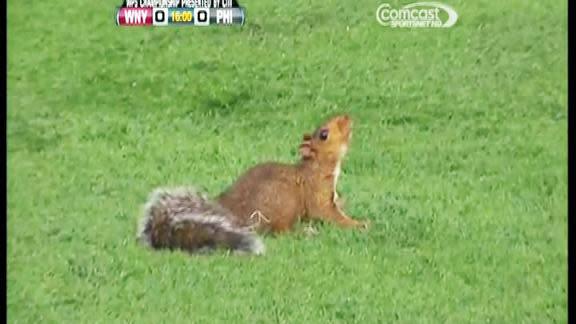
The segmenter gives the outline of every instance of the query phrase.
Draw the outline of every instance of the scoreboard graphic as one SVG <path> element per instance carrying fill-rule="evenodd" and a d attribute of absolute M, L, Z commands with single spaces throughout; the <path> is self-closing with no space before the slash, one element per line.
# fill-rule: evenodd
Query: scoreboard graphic
<path fill-rule="evenodd" d="M 116 10 L 116 25 L 121 26 L 199 26 L 224 25 L 243 25 L 245 18 L 245 12 L 243 7 L 238 6 L 237 2 L 232 0 L 127 0 Z"/>

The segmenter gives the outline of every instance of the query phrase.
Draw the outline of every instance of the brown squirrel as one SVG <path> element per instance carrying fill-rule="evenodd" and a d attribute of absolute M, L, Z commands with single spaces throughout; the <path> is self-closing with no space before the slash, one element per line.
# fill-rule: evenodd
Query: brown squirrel
<path fill-rule="evenodd" d="M 331 221 L 343 227 L 367 227 L 369 223 L 353 220 L 341 210 L 336 191 L 336 186 L 340 171 L 341 162 L 347 151 L 351 135 L 352 121 L 348 115 L 341 115 L 330 119 L 311 134 L 305 134 L 299 149 L 301 160 L 295 164 L 285 164 L 270 162 L 257 165 L 248 170 L 231 186 L 212 201 L 192 188 L 157 189 L 152 193 L 146 206 L 143 218 L 139 228 L 138 237 L 141 242 L 153 248 L 181 249 L 191 252 L 209 251 L 217 247 L 224 247 L 235 251 L 256 254 L 263 254 L 265 249 L 262 241 L 256 233 L 280 233 L 290 230 L 298 220 L 315 219 Z"/>

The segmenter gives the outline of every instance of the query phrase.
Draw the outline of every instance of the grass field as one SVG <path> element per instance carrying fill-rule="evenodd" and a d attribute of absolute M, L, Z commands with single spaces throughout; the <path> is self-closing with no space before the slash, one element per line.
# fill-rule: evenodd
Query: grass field
<path fill-rule="evenodd" d="M 452 29 L 393 29 L 379 25 L 374 16 L 380 1 L 240 1 L 248 10 L 247 24 L 241 28 L 121 28 L 114 25 L 115 0 L 86 2 L 76 7 L 64 0 L 24 2 L 8 0 L 8 256 L 8 319 L 10 323 L 415 323 L 567 323 L 567 291 L 567 10 L 565 1 L 445 1 L 458 11 L 460 19 Z M 180 252 L 152 252 L 136 244 L 135 232 L 143 201 L 155 186 L 195 184 L 215 196 L 248 167 L 267 160 L 295 161 L 301 136 L 327 117 L 340 112 L 349 112 L 355 120 L 354 136 L 339 185 L 349 215 L 373 222 L 368 232 L 347 231 L 318 223 L 319 235 L 307 238 L 300 230 L 278 238 L 266 237 L 268 255 L 257 258 L 235 257 L 220 253 L 195 258 Z"/>

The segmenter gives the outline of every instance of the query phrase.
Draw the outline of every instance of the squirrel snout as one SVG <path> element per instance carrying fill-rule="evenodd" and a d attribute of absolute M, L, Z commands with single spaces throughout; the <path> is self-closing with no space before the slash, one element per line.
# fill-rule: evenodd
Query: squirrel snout
<path fill-rule="evenodd" d="M 351 130 L 352 125 L 352 121 L 351 117 L 347 114 L 339 116 L 336 119 L 336 123 L 341 132 L 345 134 L 349 134 Z"/>
<path fill-rule="evenodd" d="M 337 123 L 338 123 L 340 127 L 348 127 L 351 125 L 352 121 L 351 117 L 347 114 L 343 115 L 342 115 L 337 118 Z"/>

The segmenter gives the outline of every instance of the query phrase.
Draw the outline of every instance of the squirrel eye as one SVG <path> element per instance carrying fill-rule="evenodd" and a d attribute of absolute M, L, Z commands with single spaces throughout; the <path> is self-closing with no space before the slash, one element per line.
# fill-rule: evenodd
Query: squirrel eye
<path fill-rule="evenodd" d="M 326 129 L 322 129 L 324 130 L 321 130 L 319 134 L 319 138 L 324 141 L 328 138 L 328 130 Z"/>

